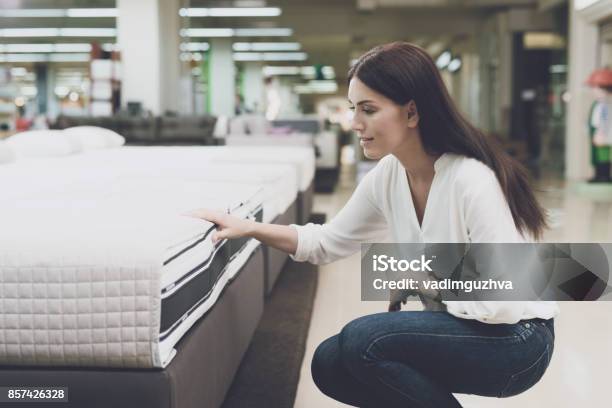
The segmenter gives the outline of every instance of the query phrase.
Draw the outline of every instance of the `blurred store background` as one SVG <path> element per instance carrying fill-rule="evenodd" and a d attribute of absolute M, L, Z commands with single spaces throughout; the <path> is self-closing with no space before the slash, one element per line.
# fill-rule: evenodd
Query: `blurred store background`
<path fill-rule="evenodd" d="M 350 127 L 350 113 L 347 98 L 347 70 L 356 58 L 375 45 L 400 40 L 418 44 L 433 57 L 454 100 L 471 121 L 500 143 L 529 169 L 552 224 L 545 238 L 552 242 L 609 242 L 612 238 L 612 190 L 609 147 L 593 140 L 612 128 L 601 125 L 600 114 L 612 89 L 612 26 L 612 0 L 149 0 L 0 0 L 0 138 L 8 138 L 21 131 L 87 125 L 104 127 L 117 131 L 132 145 L 190 145 L 257 144 L 258 136 L 302 134 L 306 144 L 315 144 L 317 159 L 315 210 L 333 216 L 349 197 L 361 175 L 374 165 L 364 158 Z M 612 334 L 607 303 L 564 304 L 557 324 L 559 341 L 548 376 L 530 393 L 503 401 L 463 398 L 466 407 L 606 407 L 607 400 L 607 368 L 612 361 L 609 345 Z M 314 348 L 355 316 L 384 310 L 385 306 L 359 301 L 358 257 L 322 267 L 295 407 L 339 407 L 318 391 L 309 376 L 309 364 Z M 339 293 L 340 282 L 352 282 Z"/>

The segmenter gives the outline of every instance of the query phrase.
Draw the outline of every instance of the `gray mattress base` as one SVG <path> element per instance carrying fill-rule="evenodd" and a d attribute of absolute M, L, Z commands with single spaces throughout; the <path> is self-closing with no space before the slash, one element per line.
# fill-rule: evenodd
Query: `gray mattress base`
<path fill-rule="evenodd" d="M 146 370 L 128 370 L 124 369 L 84 368 L 0 367 L 0 385 L 20 387 L 49 386 L 68 387 L 68 403 L 39 403 L 37 406 L 71 408 L 105 408 L 109 407 L 122 408 L 197 408 L 219 407 L 222 403 L 263 312 L 264 257 L 260 246 L 232 282 L 225 288 L 220 298 L 210 311 L 187 332 L 177 346 L 178 353 L 166 369 Z M 25 408 L 28 404 L 19 403 Z"/>
<path fill-rule="evenodd" d="M 270 294 L 282 270 L 282 269 L 288 258 L 287 253 L 268 246 L 263 246 L 265 267 L 264 286 L 266 296 Z M 297 211 L 298 203 L 296 199 L 284 213 L 276 217 L 273 221 L 274 224 L 289 225 L 297 222 Z"/>
<path fill-rule="evenodd" d="M 314 179 L 309 186 L 305 191 L 298 192 L 298 196 L 297 223 L 302 225 L 307 224 L 311 216 L 313 206 L 314 194 Z"/>

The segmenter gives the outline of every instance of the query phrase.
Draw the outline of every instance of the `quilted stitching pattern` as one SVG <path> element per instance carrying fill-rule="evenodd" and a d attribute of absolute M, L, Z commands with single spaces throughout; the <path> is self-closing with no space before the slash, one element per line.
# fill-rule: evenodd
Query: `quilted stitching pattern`
<path fill-rule="evenodd" d="M 159 319 L 161 306 L 159 280 L 155 267 L 57 267 L 12 267 L 0 266 L 0 364 L 89 366 L 130 367 L 150 367 L 161 366 L 158 354 Z"/>

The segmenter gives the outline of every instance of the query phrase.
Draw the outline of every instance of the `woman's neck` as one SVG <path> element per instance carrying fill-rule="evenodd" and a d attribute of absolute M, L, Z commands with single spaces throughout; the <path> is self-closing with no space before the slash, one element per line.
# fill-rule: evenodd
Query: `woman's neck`
<path fill-rule="evenodd" d="M 405 169 L 410 180 L 414 180 L 418 181 L 423 180 L 431 180 L 433 177 L 435 172 L 434 165 L 439 156 L 431 156 L 427 154 L 423 147 L 420 136 L 418 133 L 411 137 L 406 139 L 406 142 L 401 145 L 393 154 L 400 162 Z"/>

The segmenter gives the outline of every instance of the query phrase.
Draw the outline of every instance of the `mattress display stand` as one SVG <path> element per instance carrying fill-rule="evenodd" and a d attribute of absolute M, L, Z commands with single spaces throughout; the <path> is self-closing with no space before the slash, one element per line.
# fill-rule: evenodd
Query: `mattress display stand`
<path fill-rule="evenodd" d="M 68 402 L 36 404 L 36 406 L 74 408 L 214 408 L 221 405 L 263 313 L 264 257 L 260 246 L 252 253 L 250 258 L 237 275 L 224 289 L 219 299 L 203 318 L 194 325 L 176 346 L 177 354 L 166 368 L 149 370 L 97 368 L 41 367 L 0 367 L 0 385 L 20 387 L 68 387 Z M 31 406 L 26 403 L 19 403 L 19 407 Z"/>
<path fill-rule="evenodd" d="M 264 247 L 263 245 L 265 269 L 264 280 L 265 295 L 269 296 L 289 256 L 284 252 L 266 245 Z M 297 222 L 297 212 L 298 202 L 296 199 L 284 213 L 276 217 L 273 221 L 274 224 L 289 225 Z"/>
<path fill-rule="evenodd" d="M 314 196 L 314 179 L 305 191 L 298 192 L 298 224 L 306 224 L 309 220 L 312 212 Z"/>

